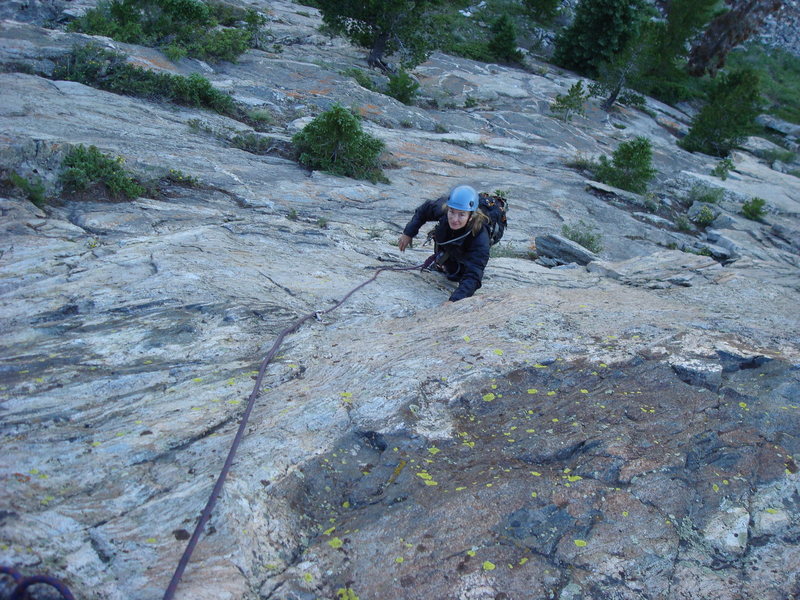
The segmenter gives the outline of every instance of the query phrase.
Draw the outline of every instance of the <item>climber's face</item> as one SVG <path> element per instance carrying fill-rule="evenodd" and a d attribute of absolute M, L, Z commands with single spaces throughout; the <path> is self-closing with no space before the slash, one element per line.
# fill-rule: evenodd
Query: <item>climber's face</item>
<path fill-rule="evenodd" d="M 448 207 L 447 215 L 450 228 L 454 230 L 458 230 L 466 226 L 472 213 L 466 211 L 458 210 Z"/>

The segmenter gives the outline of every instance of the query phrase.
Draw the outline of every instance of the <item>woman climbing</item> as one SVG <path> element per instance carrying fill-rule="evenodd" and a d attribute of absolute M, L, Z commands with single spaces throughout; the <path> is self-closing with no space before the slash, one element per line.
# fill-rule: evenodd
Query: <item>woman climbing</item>
<path fill-rule="evenodd" d="M 461 185 L 454 188 L 447 197 L 427 201 L 418 207 L 398 240 L 398 246 L 401 252 L 407 248 L 424 223 L 434 221 L 439 221 L 432 233 L 434 241 L 435 269 L 443 272 L 449 280 L 459 282 L 458 286 L 448 299 L 453 302 L 472 296 L 481 285 L 484 270 L 489 259 L 490 247 L 490 238 L 485 226 L 489 219 L 478 209 L 479 196 L 475 189 L 467 185 Z"/>

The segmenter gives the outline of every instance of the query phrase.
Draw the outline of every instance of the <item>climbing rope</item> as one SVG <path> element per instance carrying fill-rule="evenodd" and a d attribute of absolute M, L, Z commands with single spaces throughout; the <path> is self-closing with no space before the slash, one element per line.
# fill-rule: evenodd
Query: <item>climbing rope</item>
<path fill-rule="evenodd" d="M 51 586 L 59 592 L 64 600 L 76 600 L 65 584 L 55 578 L 44 575 L 23 576 L 19 571 L 10 567 L 0 566 L 0 574 L 5 574 L 12 578 L 14 585 L 8 600 L 25 600 L 29 598 L 28 593 L 28 588 L 37 584 L 43 584 Z"/>
<path fill-rule="evenodd" d="M 354 288 L 349 292 L 335 305 L 325 310 L 309 313 L 301 317 L 281 332 L 261 363 L 253 390 L 250 395 L 236 434 L 222 469 L 218 477 L 198 522 L 168 586 L 162 600 L 172 600 L 180 580 L 210 516 L 232 464 L 239 445 L 244 435 L 247 423 L 257 398 L 266 369 L 278 351 L 285 338 L 296 331 L 307 321 L 313 318 L 320 320 L 321 316 L 332 312 L 341 306 L 356 292 L 375 280 L 383 271 L 400 271 L 423 270 L 433 262 L 433 256 L 426 260 L 423 264 L 410 267 L 382 267 L 376 270 L 372 277 Z"/>
<path fill-rule="evenodd" d="M 236 434 L 224 464 L 192 535 L 181 558 L 164 595 L 164 600 L 172 600 L 181 578 L 221 492 L 224 482 L 231 467 L 259 392 L 266 369 L 278 351 L 286 336 L 296 331 L 307 321 L 312 318 L 320 320 L 322 316 L 334 311 L 341 306 L 356 292 L 375 280 L 383 271 L 399 271 L 424 270 L 432 264 L 436 256 L 431 256 L 423 264 L 410 267 L 382 267 L 376 270 L 372 277 L 354 288 L 333 306 L 325 310 L 306 314 L 281 332 L 261 363 L 253 390 L 250 395 Z M 0 565 L 0 574 L 10 575 L 15 585 L 8 600 L 28 600 L 27 590 L 31 586 L 37 584 L 49 585 L 58 591 L 64 600 L 75 600 L 74 596 L 64 583 L 53 577 L 43 575 L 23 576 L 16 569 Z"/>

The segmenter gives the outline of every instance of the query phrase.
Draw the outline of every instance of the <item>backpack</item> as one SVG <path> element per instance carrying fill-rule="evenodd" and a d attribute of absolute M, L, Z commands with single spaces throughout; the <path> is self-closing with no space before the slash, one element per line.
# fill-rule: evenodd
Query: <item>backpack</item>
<path fill-rule="evenodd" d="M 489 234 L 490 246 L 495 244 L 501 240 L 507 225 L 507 208 L 508 204 L 506 199 L 499 195 L 493 195 L 482 191 L 479 195 L 479 209 L 488 217 L 489 221 L 487 228 Z"/>

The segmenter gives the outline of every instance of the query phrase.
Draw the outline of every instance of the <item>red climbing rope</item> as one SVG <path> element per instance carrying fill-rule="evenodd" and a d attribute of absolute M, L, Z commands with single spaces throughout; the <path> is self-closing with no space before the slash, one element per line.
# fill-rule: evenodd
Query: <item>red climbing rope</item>
<path fill-rule="evenodd" d="M 293 324 L 281 332 L 261 363 L 253 390 L 250 395 L 236 434 L 224 464 L 192 535 L 173 575 L 162 600 L 172 600 L 181 578 L 214 507 L 245 431 L 246 426 L 259 392 L 266 368 L 275 356 L 286 336 L 298 330 L 300 326 L 310 319 L 319 317 L 335 310 L 345 303 L 353 294 L 373 281 L 384 271 L 407 271 L 423 269 L 430 265 L 431 260 L 429 258 L 425 263 L 411 267 L 384 267 L 377 269 L 372 277 L 354 288 L 349 292 L 335 305 L 325 310 L 309 313 L 299 319 Z"/>

